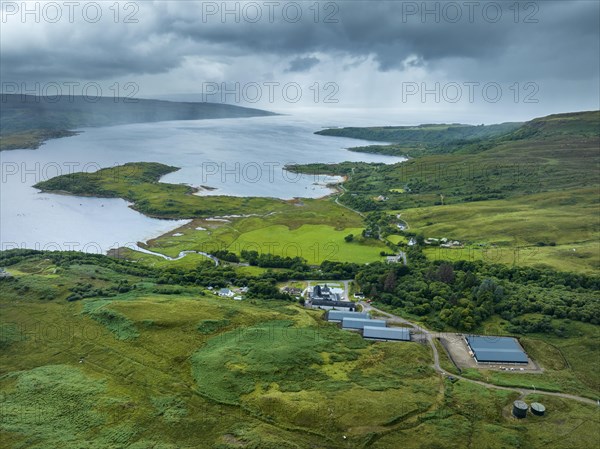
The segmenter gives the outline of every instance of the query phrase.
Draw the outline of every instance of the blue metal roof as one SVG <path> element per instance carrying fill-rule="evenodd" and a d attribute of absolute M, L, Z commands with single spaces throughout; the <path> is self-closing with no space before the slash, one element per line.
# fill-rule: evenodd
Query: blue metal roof
<path fill-rule="evenodd" d="M 386 327 L 386 321 L 382 320 L 361 319 L 355 318 L 343 318 L 342 323 L 342 328 L 361 329 L 365 326 L 369 326 Z"/>
<path fill-rule="evenodd" d="M 509 337 L 481 336 L 471 336 L 466 337 L 468 343 L 475 355 L 477 362 L 495 362 L 518 363 L 528 363 L 528 358 L 516 339 Z"/>
<path fill-rule="evenodd" d="M 366 312 L 354 312 L 350 311 L 330 310 L 327 316 L 328 321 L 341 321 L 345 318 L 350 318 L 369 319 L 369 314 Z"/>
<path fill-rule="evenodd" d="M 364 326 L 363 337 L 366 338 L 370 338 L 386 340 L 395 340 L 410 341 L 410 332 L 408 328 L 387 328 L 368 326 Z"/>

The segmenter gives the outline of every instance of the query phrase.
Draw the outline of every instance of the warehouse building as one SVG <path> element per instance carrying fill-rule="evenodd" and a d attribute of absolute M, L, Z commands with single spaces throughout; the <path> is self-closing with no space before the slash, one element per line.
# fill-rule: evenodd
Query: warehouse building
<path fill-rule="evenodd" d="M 363 329 L 363 337 L 366 339 L 371 339 L 385 341 L 410 341 L 410 332 L 408 328 L 385 328 L 375 326 L 365 325 Z"/>
<path fill-rule="evenodd" d="M 360 318 L 351 318 L 345 317 L 342 321 L 342 329 L 355 329 L 362 330 L 366 326 L 386 328 L 386 321 L 382 320 L 375 320 Z"/>
<path fill-rule="evenodd" d="M 316 300 L 311 300 L 306 303 L 312 308 L 326 310 L 331 310 L 333 309 L 345 311 L 356 311 L 356 303 L 350 301 Z"/>
<path fill-rule="evenodd" d="M 468 335 L 465 339 L 471 355 L 475 358 L 476 362 L 481 363 L 502 363 L 525 364 L 529 361 L 527 355 L 516 339 L 511 337 L 480 336 Z"/>
<path fill-rule="evenodd" d="M 368 312 L 341 311 L 343 310 L 329 310 L 327 313 L 327 320 L 331 322 L 341 322 L 345 318 L 349 318 L 368 319 L 370 318 Z"/>

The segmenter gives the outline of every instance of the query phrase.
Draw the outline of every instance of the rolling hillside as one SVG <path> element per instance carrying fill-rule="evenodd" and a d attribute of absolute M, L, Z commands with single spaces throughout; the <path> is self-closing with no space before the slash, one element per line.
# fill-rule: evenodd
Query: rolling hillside
<path fill-rule="evenodd" d="M 522 246 L 536 248 L 536 258 L 529 262 L 550 265 L 557 269 L 569 271 L 596 271 L 599 265 L 598 250 L 598 171 L 600 167 L 600 110 L 554 115 L 534 119 L 505 134 L 466 142 L 447 140 L 445 144 L 440 143 L 444 132 L 435 131 L 433 135 L 422 132 L 421 141 L 416 134 L 399 144 L 358 148 L 353 150 L 394 154 L 411 154 L 413 158 L 403 163 L 392 165 L 360 163 L 314 164 L 290 167 L 296 171 L 346 176 L 345 191 L 338 201 L 361 212 L 390 211 L 401 214 L 413 233 L 433 238 L 450 238 L 474 245 Z M 330 131 L 336 135 L 352 137 L 363 135 L 371 139 L 391 135 L 385 128 L 345 128 Z M 412 150 L 405 151 L 405 142 L 410 142 Z M 510 257 L 503 262 L 514 263 Z"/>

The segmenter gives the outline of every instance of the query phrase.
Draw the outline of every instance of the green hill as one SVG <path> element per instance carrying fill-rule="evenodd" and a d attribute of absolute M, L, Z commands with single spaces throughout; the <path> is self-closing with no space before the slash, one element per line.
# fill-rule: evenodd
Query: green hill
<path fill-rule="evenodd" d="M 432 153 L 445 153 L 455 151 L 467 145 L 486 141 L 508 135 L 521 127 L 522 123 L 511 123 L 506 123 L 490 125 L 440 124 L 426 124 L 415 126 L 401 126 L 369 127 L 365 128 L 355 127 L 326 129 L 315 133 L 320 135 L 342 137 L 387 142 L 389 145 L 374 145 L 350 148 L 351 151 L 396 155 L 407 155 L 412 157 Z"/>
<path fill-rule="evenodd" d="M 393 165 L 361 163 L 313 164 L 291 167 L 295 171 L 340 175 L 349 178 L 344 184 L 346 192 L 338 199 L 342 203 L 360 212 L 383 211 L 401 212 L 411 231 L 426 237 L 455 239 L 468 244 L 509 246 L 517 244 L 536 248 L 536 257 L 526 263 L 550 265 L 557 269 L 571 271 L 593 271 L 598 269 L 599 263 L 597 238 L 600 233 L 598 225 L 598 172 L 600 165 L 600 110 L 556 115 L 534 119 L 505 134 L 463 142 L 456 141 L 440 144 L 443 133 L 425 134 L 431 125 L 420 128 L 422 140 L 405 151 L 404 143 L 385 146 L 372 146 L 353 150 L 397 154 L 410 154 L 413 158 L 405 162 Z M 369 138 L 406 132 L 406 130 L 387 131 L 383 128 L 345 129 L 327 131 L 354 138 L 362 133 Z M 504 262 L 513 263 L 513 250 L 506 248 L 507 257 L 500 259 Z M 479 249 L 475 257 L 482 257 Z"/>

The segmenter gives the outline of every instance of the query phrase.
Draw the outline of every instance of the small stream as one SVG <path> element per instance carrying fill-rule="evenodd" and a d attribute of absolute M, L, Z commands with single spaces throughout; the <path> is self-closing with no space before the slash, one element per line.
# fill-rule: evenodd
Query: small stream
<path fill-rule="evenodd" d="M 134 245 L 130 249 L 147 254 L 160 257 L 166 260 L 173 261 L 180 260 L 188 254 L 193 254 L 193 253 L 202 255 L 212 260 L 215 264 L 215 266 L 219 266 L 219 260 L 214 256 L 205 252 L 199 251 L 195 251 L 191 250 L 181 251 L 178 256 L 174 258 L 163 254 L 151 251 L 147 249 L 143 248 L 138 245 Z"/>

